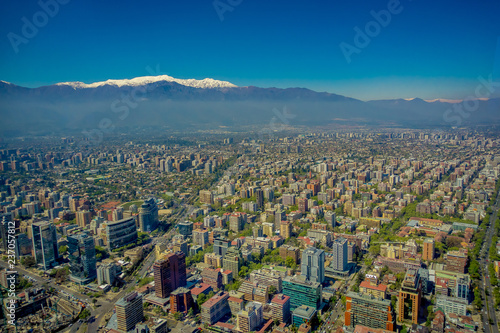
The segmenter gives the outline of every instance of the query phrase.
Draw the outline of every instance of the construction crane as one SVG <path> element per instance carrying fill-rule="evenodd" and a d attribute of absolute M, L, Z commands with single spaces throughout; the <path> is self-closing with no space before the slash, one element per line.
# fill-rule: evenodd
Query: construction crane
<path fill-rule="evenodd" d="M 54 309 L 56 321 L 56 328 L 59 325 L 58 320 L 58 308 L 57 306 L 60 300 L 61 299 L 57 299 L 56 303 L 55 301 L 55 304 L 53 300 L 50 301 L 54 304 L 50 307 L 53 311 Z"/>

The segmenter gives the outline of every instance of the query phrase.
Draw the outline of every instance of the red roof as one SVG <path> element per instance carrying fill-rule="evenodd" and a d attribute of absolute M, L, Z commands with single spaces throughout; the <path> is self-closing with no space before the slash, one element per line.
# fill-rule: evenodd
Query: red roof
<path fill-rule="evenodd" d="M 280 304 L 285 304 L 285 302 L 291 297 L 284 295 L 275 295 L 272 300 L 271 302 L 273 303 Z"/>
<path fill-rule="evenodd" d="M 195 287 L 191 290 L 191 294 L 196 296 L 202 293 L 208 289 L 209 288 L 211 288 L 212 287 L 208 284 L 204 283 L 200 283 L 200 287 Z"/>
<path fill-rule="evenodd" d="M 376 290 L 384 292 L 387 290 L 387 286 L 383 284 L 380 284 L 376 286 L 370 284 L 370 282 L 366 280 L 365 280 L 360 284 L 360 288 L 364 288 Z"/>
<path fill-rule="evenodd" d="M 228 301 L 237 302 L 235 303 L 240 303 L 244 302 L 244 300 L 239 298 L 233 297 L 232 296 L 228 298 Z"/>

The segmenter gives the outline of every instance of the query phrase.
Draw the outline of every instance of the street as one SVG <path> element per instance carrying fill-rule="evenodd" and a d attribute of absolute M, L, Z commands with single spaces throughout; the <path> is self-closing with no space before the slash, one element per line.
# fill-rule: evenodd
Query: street
<path fill-rule="evenodd" d="M 491 244 L 493 235 L 495 232 L 495 222 L 497 218 L 500 205 L 500 195 L 497 195 L 497 199 L 494 207 L 492 207 L 493 211 L 492 215 L 490 217 L 490 224 L 486 232 L 486 238 L 480 253 L 480 265 L 482 268 L 482 283 L 479 284 L 481 290 L 482 296 L 485 301 L 482 311 L 483 315 L 482 316 L 483 326 L 486 333 L 499 333 L 498 324 L 495 311 L 493 289 L 491 285 L 488 267 L 489 261 L 489 251 Z M 488 295 L 486 294 L 486 290 L 488 290 Z"/>

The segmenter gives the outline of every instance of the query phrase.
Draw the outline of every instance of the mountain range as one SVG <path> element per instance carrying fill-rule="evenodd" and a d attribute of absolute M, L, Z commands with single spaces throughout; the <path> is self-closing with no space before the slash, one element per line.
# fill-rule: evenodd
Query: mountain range
<path fill-rule="evenodd" d="M 29 89 L 0 80 L 0 135 L 5 137 L 35 135 L 70 134 L 75 135 L 94 129 L 115 131 L 136 128 L 157 128 L 162 130 L 231 129 L 254 127 L 272 131 L 302 126 L 341 127 L 367 127 L 443 128 L 500 124 L 500 98 L 473 101 L 466 104 L 456 101 L 441 100 L 427 101 L 417 98 L 408 100 L 404 99 L 363 101 L 331 93 L 315 91 L 303 88 L 262 88 L 253 86 L 239 87 L 229 82 L 214 80 L 177 79 L 166 75 L 133 78 L 129 80 L 110 80 L 88 84 L 80 82 L 66 82 Z"/>

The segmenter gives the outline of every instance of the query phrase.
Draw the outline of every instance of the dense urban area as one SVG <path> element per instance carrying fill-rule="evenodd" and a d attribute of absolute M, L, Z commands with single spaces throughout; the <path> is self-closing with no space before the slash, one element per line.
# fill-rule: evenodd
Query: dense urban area
<path fill-rule="evenodd" d="M 500 135 L 496 131 L 455 130 L 451 131 L 397 130 L 279 133 L 258 137 L 240 133 L 209 133 L 158 137 L 106 138 L 98 145 L 72 137 L 19 139 L 0 142 L 0 209 L 2 317 L 1 332 L 133 332 L 142 333 L 243 332 L 322 332 L 376 333 L 391 332 L 497 332 L 500 319 L 500 221 L 498 217 L 500 181 Z"/>

